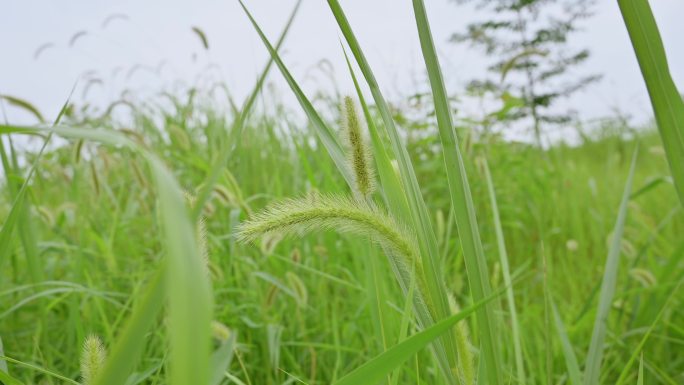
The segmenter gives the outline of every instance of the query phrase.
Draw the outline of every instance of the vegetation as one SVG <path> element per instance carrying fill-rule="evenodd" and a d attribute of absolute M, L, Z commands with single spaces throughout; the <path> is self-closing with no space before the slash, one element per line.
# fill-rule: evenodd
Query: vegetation
<path fill-rule="evenodd" d="M 469 24 L 464 32 L 457 32 L 451 37 L 454 42 L 467 43 L 471 46 L 482 49 L 492 62 L 488 70 L 492 74 L 483 80 L 473 80 L 468 87 L 470 93 L 482 99 L 495 99 L 502 102 L 502 108 L 487 115 L 479 122 L 487 132 L 502 125 L 506 128 L 515 122 L 522 122 L 531 127 L 537 144 L 541 147 L 549 130 L 559 126 L 571 124 L 577 120 L 576 113 L 558 108 L 559 102 L 600 79 L 596 74 L 577 76 L 567 73 L 580 67 L 591 55 L 587 48 L 575 49 L 570 43 L 571 36 L 579 30 L 582 22 L 592 15 L 593 0 L 455 0 L 457 4 L 475 3 L 478 9 L 492 10 L 486 20 Z"/>
<path fill-rule="evenodd" d="M 135 125 L 122 127 L 115 117 L 84 114 L 67 102 L 52 126 L 26 101 L 5 96 L 6 103 L 31 111 L 42 123 L 35 126 L 0 125 L 0 153 L 5 176 L 0 247 L 0 382 L 7 384 L 363 384 L 518 384 L 681 383 L 684 379 L 682 291 L 684 250 L 680 160 L 682 156 L 681 135 L 681 99 L 669 76 L 655 25 L 645 0 L 620 2 L 654 105 L 659 130 L 629 127 L 608 119 L 573 145 L 558 142 L 546 148 L 501 140 L 497 135 L 473 135 L 478 126 L 454 126 L 423 0 L 412 1 L 435 114 L 424 121 L 436 135 L 408 136 L 384 97 L 339 1 L 327 0 L 344 38 L 348 68 L 358 93 L 328 104 L 305 96 L 278 53 L 296 13 L 296 8 L 274 47 L 244 8 L 271 57 L 242 107 L 216 108 L 210 90 L 192 89 L 181 95 L 163 94 L 168 106 L 153 100 L 129 110 Z M 309 120 L 305 124 L 267 97 L 256 103 L 273 63 L 286 80 Z M 20 150 L 17 137 L 40 144 L 38 151 Z"/>

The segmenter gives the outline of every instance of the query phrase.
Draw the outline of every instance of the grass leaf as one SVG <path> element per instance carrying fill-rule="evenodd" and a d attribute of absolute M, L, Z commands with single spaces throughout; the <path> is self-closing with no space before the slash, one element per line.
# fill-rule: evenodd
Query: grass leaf
<path fill-rule="evenodd" d="M 26 199 L 29 183 L 37 168 L 41 158 L 52 138 L 52 130 L 45 139 L 26 177 L 20 187 L 16 189 L 10 175 L 17 172 L 18 165 L 15 164 L 15 170 L 11 170 L 4 146 L 4 141 L 0 141 L 0 150 L 8 187 L 14 194 L 14 200 L 7 217 L 0 232 L 0 259 L 4 259 L 8 255 L 12 239 L 10 238 L 15 226 L 19 227 L 20 237 L 24 250 L 30 274 L 34 283 L 41 282 L 43 275 L 39 260 L 35 237 L 34 228 L 31 224 L 31 219 L 29 211 L 29 204 Z M 51 127 L 58 125 L 67 110 L 75 88 L 75 84 L 60 111 Z M 9 133 L 21 131 L 14 127 L 3 125 L 0 131 Z M 34 109 L 27 101 L 25 108 Z M 7 100 L 13 100 L 18 103 L 24 102 L 15 98 Z M 41 121 L 43 117 L 35 110 Z"/>
<path fill-rule="evenodd" d="M 195 235 L 195 227 L 190 218 L 180 187 L 168 170 L 157 158 L 148 157 L 158 192 L 159 212 L 167 261 L 167 295 L 169 307 L 169 338 L 171 346 L 171 370 L 169 384 L 174 385 L 181 385 L 193 383 L 202 384 L 208 383 L 210 374 L 210 354 L 212 307 L 212 296 L 205 265 Z"/>
<path fill-rule="evenodd" d="M 684 102 L 671 77 L 664 47 L 653 13 L 647 0 L 619 0 L 618 3 L 648 90 L 657 123 L 680 201 L 684 204 Z"/>
<path fill-rule="evenodd" d="M 328 4 L 349 47 L 368 85 L 382 119 L 388 137 L 398 164 L 398 168 L 406 198 L 409 215 L 408 225 L 415 229 L 425 273 L 425 280 L 427 284 L 426 297 L 431 306 L 431 315 L 418 310 L 417 314 L 425 328 L 432 324 L 434 319 L 442 319 L 450 315 L 447 293 L 444 286 L 439 250 L 429 214 L 412 164 L 407 150 L 403 143 L 392 117 L 392 113 L 380 89 L 376 79 L 344 12 L 337 0 L 328 0 Z M 452 383 L 457 382 L 452 373 L 457 366 L 457 356 L 453 333 L 449 331 L 448 335 L 438 342 L 435 350 L 438 362 L 446 380 Z M 390 207 L 392 212 L 399 217 L 406 217 L 399 207 Z"/>
<path fill-rule="evenodd" d="M 228 370 L 229 365 L 232 360 L 236 341 L 236 336 L 233 332 L 228 339 L 222 342 L 218 348 L 214 352 L 212 356 L 212 372 L 211 379 L 209 383 L 211 385 L 219 385 L 225 377 L 224 373 Z"/>
<path fill-rule="evenodd" d="M 423 0 L 413 0 L 414 12 L 423 55 L 429 78 L 432 91 L 447 175 L 452 207 L 454 211 L 467 271 L 470 290 L 474 300 L 479 301 L 488 296 L 491 291 L 486 261 L 479 233 L 473 200 L 451 115 L 448 99 Z M 477 320 L 482 352 L 489 384 L 503 384 L 500 350 L 497 346 L 498 334 L 494 304 L 490 304 L 479 311 L 477 315 Z"/>
<path fill-rule="evenodd" d="M 523 384 L 527 383 L 526 379 L 519 324 L 514 295 L 508 257 L 502 225 L 496 196 L 496 192 L 489 167 L 486 157 L 481 158 L 488 190 L 493 217 L 499 255 L 499 260 L 503 274 L 504 284 L 507 288 L 506 295 L 510 316 L 512 336 L 517 375 L 519 383 Z"/>
<path fill-rule="evenodd" d="M 465 309 L 459 313 L 451 316 L 411 336 L 374 358 L 364 364 L 335 382 L 334 385 L 373 385 L 379 382 L 395 369 L 433 341 L 449 330 L 460 321 L 464 319 L 496 297 L 492 296 Z"/>
<path fill-rule="evenodd" d="M 582 382 L 582 375 L 577 358 L 567 334 L 566 329 L 558 312 L 555 303 L 551 300 L 553 315 L 556 327 L 560 341 L 570 380 L 573 385 L 580 385 Z"/>
<path fill-rule="evenodd" d="M 609 251 L 604 268 L 604 273 L 601 284 L 598 308 L 593 329 L 590 345 L 586 360 L 584 382 L 585 385 L 598 385 L 602 360 L 603 356 L 604 344 L 607 328 L 607 320 L 615 292 L 624 227 L 627 214 L 627 209 L 630 198 L 632 185 L 638 152 L 638 146 L 634 152 L 629 173 L 625 187 L 617 218 L 612 235 L 612 239 Z"/>
<path fill-rule="evenodd" d="M 316 111 L 313 106 L 287 68 L 276 51 L 268 40 L 256 21 L 241 0 L 240 1 L 241 5 L 264 44 L 290 87 L 313 126 L 316 133 L 330 155 L 335 164 L 349 186 L 354 186 L 352 174 L 347 165 L 346 157 L 335 133 L 331 128 L 327 126 L 323 120 Z"/>
<path fill-rule="evenodd" d="M 24 385 L 22 382 L 12 377 L 6 372 L 4 370 L 0 370 L 0 383 L 1 383 L 5 385 Z"/>
<path fill-rule="evenodd" d="M 133 310 L 123 330 L 112 347 L 104 365 L 92 385 L 119 385 L 125 383 L 137 364 L 146 344 L 148 330 L 157 322 L 157 316 L 163 306 L 165 293 L 164 280 L 164 269 L 160 267 L 147 285 L 140 301 Z"/>

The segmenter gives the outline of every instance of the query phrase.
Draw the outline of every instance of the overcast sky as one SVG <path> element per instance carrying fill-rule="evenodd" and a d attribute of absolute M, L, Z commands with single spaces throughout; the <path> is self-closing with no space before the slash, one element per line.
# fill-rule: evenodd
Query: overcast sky
<path fill-rule="evenodd" d="M 88 100 L 113 101 L 127 88 L 139 95 L 154 92 L 178 80 L 191 83 L 200 78 L 224 79 L 236 97 L 241 97 L 252 87 L 256 74 L 267 58 L 266 51 L 235 0 L 0 0 L 0 93 L 21 97 L 37 105 L 48 118 L 54 117 L 78 77 L 85 75 L 102 79 L 105 86 L 91 85 L 87 96 Z M 564 103 L 588 117 L 608 116 L 614 108 L 634 116 L 637 121 L 646 121 L 651 115 L 647 95 L 615 0 L 598 0 L 595 16 L 585 24 L 584 31 L 573 40 L 573 45 L 590 47 L 593 56 L 582 71 L 606 74 L 602 83 Z M 396 100 L 415 91 L 425 77 L 410 0 L 340 0 L 356 32 L 383 89 Z M 305 0 L 284 48 L 284 59 L 308 94 L 331 85 L 319 63 L 324 59 L 332 64 L 335 80 L 342 92 L 352 92 L 341 51 L 336 24 L 324 0 Z M 449 91 L 458 94 L 469 79 L 481 72 L 486 63 L 478 53 L 448 42 L 450 35 L 478 17 L 477 11 L 446 0 L 425 0 Z M 684 91 L 684 0 L 652 0 L 652 5 L 668 51 L 671 70 L 679 89 Z M 292 0 L 245 0 L 271 39 L 275 40 L 296 1 Z M 270 78 L 279 89 L 285 102 L 295 105 L 278 72 L 274 70 Z M 207 35 L 210 49 L 205 51 L 191 26 L 199 26 Z M 10 108 L 8 113 L 11 122 L 29 122 L 29 116 Z M 74 95 L 77 100 L 84 98 L 82 86 Z M 164 62 L 159 75 L 143 68 L 158 68 Z M 135 65 L 143 65 L 142 69 L 131 72 Z"/>

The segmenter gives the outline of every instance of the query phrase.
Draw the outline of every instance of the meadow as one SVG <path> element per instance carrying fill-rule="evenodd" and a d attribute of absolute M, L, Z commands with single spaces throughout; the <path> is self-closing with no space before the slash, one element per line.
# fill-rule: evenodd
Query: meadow
<path fill-rule="evenodd" d="M 556 142 L 546 148 L 502 138 L 453 121 L 422 0 L 412 1 L 431 88 L 430 112 L 412 127 L 405 112 L 388 105 L 338 0 L 328 0 L 339 26 L 357 94 L 314 98 L 304 94 L 276 52 L 286 41 L 287 27 L 273 46 L 251 19 L 272 56 L 246 100 L 216 103 L 226 93 L 195 89 L 135 105 L 116 103 L 99 116 L 66 102 L 59 117 L 44 117 L 26 101 L 3 97 L 9 107 L 26 109 L 42 122 L 36 126 L 0 125 L 3 171 L 0 244 L 0 384 L 247 384 L 684 384 L 684 294 L 684 213 L 682 209 L 684 104 L 668 78 L 664 55 L 655 45 L 657 31 L 646 1 L 620 1 L 653 103 L 657 122 L 651 127 L 632 127 L 611 118 L 581 132 L 579 143 Z M 264 86 L 267 76 L 284 76 L 306 115 L 306 121 L 268 95 Z M 134 124 L 122 125 L 114 113 L 126 113 Z"/>

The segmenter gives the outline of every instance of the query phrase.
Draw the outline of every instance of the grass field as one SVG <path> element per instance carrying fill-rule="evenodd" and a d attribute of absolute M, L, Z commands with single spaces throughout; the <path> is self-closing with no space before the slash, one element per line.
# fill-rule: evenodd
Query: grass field
<path fill-rule="evenodd" d="M 5 181 L 2 188 L 0 258 L 0 382 L 7 384 L 379 384 L 684 384 L 684 293 L 684 213 L 668 166 L 669 142 L 664 145 L 656 128 L 636 129 L 611 120 L 584 135 L 578 145 L 555 144 L 546 149 L 476 134 L 477 127 L 453 127 L 425 19 L 421 17 L 422 1 L 413 1 L 433 91 L 435 115 L 424 118 L 426 128 L 415 133 L 398 124 L 401 112 L 387 106 L 337 1 L 329 1 L 346 40 L 360 89 L 369 83 L 373 103 L 355 94 L 344 100 L 300 98 L 308 123 L 267 96 L 259 81 L 251 97 L 231 109 L 221 108 L 206 89 L 164 96 L 142 105 L 115 108 L 130 111 L 134 124 L 126 127 L 113 118 L 82 115 L 73 107 L 53 127 L 1 125 Z M 290 75 L 274 49 L 273 76 Z M 295 94 L 300 92 L 296 79 L 287 79 Z"/>

